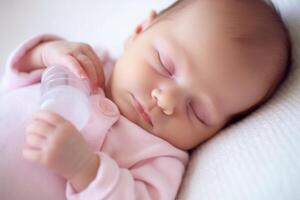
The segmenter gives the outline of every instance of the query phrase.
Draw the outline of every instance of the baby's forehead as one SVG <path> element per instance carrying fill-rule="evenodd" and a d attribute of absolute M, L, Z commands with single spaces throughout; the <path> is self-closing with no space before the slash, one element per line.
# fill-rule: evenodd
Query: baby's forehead
<path fill-rule="evenodd" d="M 231 0 L 217 0 L 213 1 L 207 0 L 190 0 L 186 6 L 182 6 L 180 11 L 175 15 L 173 20 L 169 20 L 172 24 L 172 30 L 177 30 L 172 33 L 177 34 L 183 44 L 190 45 L 191 50 L 198 53 L 194 57 L 202 57 L 198 54 L 203 54 L 203 47 L 208 51 L 213 50 L 212 55 L 216 54 L 221 51 L 228 53 L 236 51 L 236 57 L 243 56 L 247 62 L 249 61 L 256 62 L 255 61 L 266 62 L 267 66 L 284 65 L 281 60 L 285 60 L 287 52 L 288 40 L 287 33 L 282 22 L 276 12 L 265 3 L 258 0 L 243 0 L 239 1 Z"/>
<path fill-rule="evenodd" d="M 228 31 L 232 31 L 241 29 L 249 31 L 252 29 L 258 29 L 262 26 L 272 22 L 276 21 L 276 14 L 274 10 L 264 2 L 260 0 L 242 0 L 238 1 L 234 0 L 213 0 L 215 1 L 207 0 L 182 0 L 167 9 L 160 14 L 162 19 L 168 19 L 179 23 L 180 22 L 186 25 L 192 25 L 186 28 L 194 28 L 199 25 L 207 27 L 208 25 L 212 26 L 216 26 L 220 28 L 220 30 Z M 187 19 L 185 21 L 181 19 Z"/>

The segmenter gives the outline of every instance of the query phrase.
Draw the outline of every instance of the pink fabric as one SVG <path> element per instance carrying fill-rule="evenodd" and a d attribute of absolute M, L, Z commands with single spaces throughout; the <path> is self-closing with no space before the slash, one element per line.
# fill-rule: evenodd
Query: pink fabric
<path fill-rule="evenodd" d="M 93 108 L 88 125 L 81 131 L 87 141 L 98 155 L 101 161 L 96 177 L 83 192 L 76 193 L 71 184 L 49 170 L 23 159 L 21 153 L 23 147 L 25 143 L 24 138 L 25 127 L 29 123 L 31 114 L 38 109 L 40 78 L 43 70 L 38 70 L 27 73 L 20 72 L 16 64 L 27 51 L 41 42 L 62 38 L 49 35 L 43 35 L 31 39 L 20 46 L 12 55 L 6 67 L 6 72 L 1 87 L 3 91 L 0 100 L 0 156 L 0 199 L 33 200 L 41 199 L 46 200 L 54 199 L 59 200 L 66 199 L 75 200 L 124 199 L 124 200 L 139 199 L 145 200 L 150 199 L 174 199 L 182 179 L 188 157 L 187 153 L 176 148 L 167 142 L 147 132 L 121 115 L 113 102 L 106 98 L 102 89 L 96 94 L 90 97 Z M 110 74 L 113 64 L 107 59 L 104 71 L 106 76 Z"/>
<path fill-rule="evenodd" d="M 43 70 L 36 70 L 28 74 L 29 73 L 24 73 L 20 71 L 19 72 L 17 68 L 18 66 L 18 61 L 20 61 L 24 55 L 34 47 L 41 43 L 54 40 L 60 40 L 64 38 L 49 34 L 44 34 L 37 37 L 35 37 L 31 38 L 24 42 L 10 54 L 6 66 L 6 71 L 1 83 L 1 90 L 4 91 L 17 88 L 23 86 L 29 85 L 40 81 L 41 75 Z"/>

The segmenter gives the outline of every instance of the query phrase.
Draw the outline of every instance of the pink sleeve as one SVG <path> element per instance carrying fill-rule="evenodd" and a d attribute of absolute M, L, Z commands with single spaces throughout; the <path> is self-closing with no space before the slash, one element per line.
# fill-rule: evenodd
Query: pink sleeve
<path fill-rule="evenodd" d="M 69 182 L 67 184 L 67 189 L 66 194 L 68 200 L 114 200 L 118 199 L 135 200 L 148 200 L 152 199 L 163 200 L 175 199 L 178 188 L 179 188 L 184 171 L 186 161 L 178 159 L 180 158 L 163 156 L 145 160 L 128 169 L 120 168 L 116 162 L 105 153 L 98 153 L 101 160 L 101 164 L 98 170 L 96 178 L 89 185 L 85 190 L 79 193 L 76 193 Z"/>
<path fill-rule="evenodd" d="M 34 70 L 30 72 L 29 73 L 20 71 L 19 68 L 21 67 L 19 63 L 23 63 L 21 62 L 20 62 L 26 53 L 28 53 L 31 49 L 35 47 L 39 44 L 44 42 L 56 40 L 61 40 L 62 38 L 54 35 L 48 34 L 41 34 L 43 35 L 36 36 L 25 41 L 17 48 L 11 53 L 5 67 L 5 70 L 4 75 L 1 81 L 0 90 L 1 91 L 7 91 L 15 89 L 21 87 L 30 85 L 39 82 L 43 71 L 43 69 L 40 69 Z"/>

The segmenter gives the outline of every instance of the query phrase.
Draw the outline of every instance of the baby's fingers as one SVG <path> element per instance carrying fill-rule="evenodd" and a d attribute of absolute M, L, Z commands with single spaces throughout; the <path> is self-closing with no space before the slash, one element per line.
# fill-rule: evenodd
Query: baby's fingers
<path fill-rule="evenodd" d="M 47 136 L 53 132 L 55 127 L 47 123 L 47 122 L 35 119 L 27 126 L 26 131 L 27 134 L 37 134 L 43 137 L 49 137 Z"/>
<path fill-rule="evenodd" d="M 34 148 L 43 149 L 44 145 L 45 146 L 47 139 L 47 138 L 41 136 L 36 134 L 27 134 L 26 137 L 26 144 L 30 147 Z"/>
<path fill-rule="evenodd" d="M 65 66 L 78 77 L 82 79 L 86 79 L 88 78 L 87 74 L 83 68 L 77 60 L 76 58 L 71 55 L 66 55 L 61 58 L 61 63 L 64 67 Z"/>
<path fill-rule="evenodd" d="M 24 158 L 28 160 L 40 162 L 38 161 L 41 161 L 42 155 L 42 151 L 38 149 L 34 149 L 32 148 L 26 147 L 23 151 L 22 153 Z"/>
<path fill-rule="evenodd" d="M 33 115 L 33 119 L 37 121 L 37 122 L 41 122 L 42 128 L 43 128 L 51 132 L 53 132 L 57 127 L 58 126 L 67 122 L 69 122 L 59 114 L 57 113 L 45 110 L 40 110 L 42 111 L 35 112 Z"/>
<path fill-rule="evenodd" d="M 86 73 L 89 78 L 90 82 L 90 84 L 92 91 L 95 91 L 97 88 L 98 83 L 98 79 L 97 74 L 96 67 L 93 62 L 88 56 L 83 53 L 79 52 L 75 53 L 73 53 L 73 55 L 84 69 Z"/>
<path fill-rule="evenodd" d="M 104 85 L 105 80 L 103 68 L 103 64 L 100 60 L 98 56 L 96 54 L 91 47 L 88 46 L 87 48 L 83 50 L 86 55 L 90 58 L 93 63 L 93 66 L 94 64 L 97 75 L 97 86 L 99 87 L 103 87 Z"/>

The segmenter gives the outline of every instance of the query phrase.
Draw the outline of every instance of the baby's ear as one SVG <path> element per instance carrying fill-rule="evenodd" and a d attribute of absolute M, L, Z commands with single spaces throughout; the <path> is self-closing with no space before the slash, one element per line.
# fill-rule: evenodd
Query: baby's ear
<path fill-rule="evenodd" d="M 137 35 L 145 31 L 153 22 L 157 17 L 157 12 L 153 10 L 149 13 L 149 14 L 147 19 L 145 20 L 141 23 L 137 25 L 133 34 Z"/>
<path fill-rule="evenodd" d="M 149 13 L 149 14 L 147 19 L 145 20 L 141 23 L 136 26 L 134 31 L 132 35 L 129 37 L 125 43 L 125 48 L 126 48 L 142 33 L 150 26 L 157 17 L 157 12 L 153 10 Z"/>

